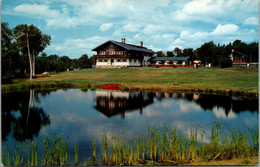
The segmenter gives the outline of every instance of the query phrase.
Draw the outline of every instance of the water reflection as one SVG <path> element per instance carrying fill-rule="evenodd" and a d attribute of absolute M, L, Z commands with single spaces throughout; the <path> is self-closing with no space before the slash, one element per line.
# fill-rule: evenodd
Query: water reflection
<path fill-rule="evenodd" d="M 154 93 L 140 92 L 124 92 L 108 90 L 97 90 L 96 93 L 96 104 L 95 108 L 100 112 L 107 116 L 108 117 L 114 116 L 118 114 L 121 114 L 121 118 L 124 119 L 125 117 L 125 112 L 131 112 L 129 111 L 139 110 L 141 115 L 142 113 L 143 107 L 144 107 L 153 103 L 154 101 L 153 102 Z"/>
<path fill-rule="evenodd" d="M 102 132 L 120 133 L 122 129 L 130 136 L 134 136 L 147 131 L 148 127 L 155 126 L 174 126 L 180 133 L 187 133 L 193 125 L 198 125 L 206 132 L 205 137 L 205 141 L 209 140 L 212 125 L 216 122 L 224 123 L 227 131 L 231 132 L 231 129 L 238 129 L 245 130 L 258 126 L 258 99 L 242 98 L 237 98 L 228 96 L 178 93 L 142 92 L 124 92 L 104 90 L 91 90 L 70 89 L 66 90 L 44 91 L 33 91 L 2 94 L 2 146 L 6 143 L 15 145 L 15 141 L 34 140 L 41 141 L 47 134 L 50 138 L 54 138 L 56 133 L 65 137 L 69 136 L 69 151 L 74 149 L 74 144 L 77 143 L 81 149 L 79 152 L 79 161 L 85 161 L 91 154 L 90 148 L 93 140 L 97 139 L 97 144 L 101 144 Z M 72 151 L 70 157 L 75 156 Z"/>
<path fill-rule="evenodd" d="M 2 94 L 2 110 L 1 114 L 2 118 L 2 140 L 6 140 L 8 135 L 12 132 L 12 136 L 13 136 L 15 140 L 19 141 L 32 140 L 34 136 L 38 136 L 40 130 L 42 126 L 50 125 L 50 120 L 48 115 L 44 112 L 43 108 L 36 106 L 41 102 L 38 96 L 33 89 L 28 92 L 23 92 L 6 94 Z M 46 92 L 41 94 L 44 95 Z"/>
<path fill-rule="evenodd" d="M 95 108 L 100 112 L 107 116 L 107 117 L 111 117 L 116 115 L 121 114 L 121 118 L 125 119 L 125 112 L 131 112 L 129 111 L 139 110 L 142 115 L 143 108 L 150 104 L 154 103 L 154 99 L 161 101 L 164 99 L 171 98 L 176 100 L 180 100 L 180 99 L 192 102 L 198 104 L 204 111 L 209 110 L 213 112 L 218 117 L 222 117 L 230 118 L 235 117 L 235 114 L 245 111 L 258 112 L 258 99 L 239 98 L 228 96 L 217 95 L 197 94 L 173 93 L 168 93 L 136 92 L 123 92 L 108 90 L 100 90 L 96 92 L 96 104 Z M 185 108 L 184 105 L 180 107 Z"/>

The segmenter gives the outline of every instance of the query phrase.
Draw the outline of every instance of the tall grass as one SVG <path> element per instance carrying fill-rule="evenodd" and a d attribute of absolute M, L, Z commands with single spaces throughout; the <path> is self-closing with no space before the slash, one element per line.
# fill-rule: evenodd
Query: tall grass
<path fill-rule="evenodd" d="M 90 158 L 82 164 L 78 160 L 79 146 L 76 144 L 74 148 L 75 155 L 74 160 L 75 160 L 74 164 L 68 161 L 68 138 L 65 139 L 61 136 L 56 135 L 54 139 L 50 140 L 47 135 L 43 141 L 43 156 L 39 158 L 37 141 L 32 141 L 25 144 L 19 144 L 12 148 L 7 145 L 2 150 L 2 164 L 9 166 L 56 166 L 79 165 L 112 165 L 119 166 L 123 165 L 127 166 L 146 165 L 173 165 L 186 164 L 193 161 L 226 160 L 239 157 L 246 158 L 253 156 L 258 156 L 259 146 L 259 135 L 258 128 L 249 129 L 249 131 L 234 130 L 230 133 L 224 132 L 223 126 L 217 123 L 211 127 L 211 131 L 207 133 L 201 129 L 199 132 L 198 128 L 191 128 L 189 132 L 186 134 L 179 133 L 177 129 L 173 127 L 148 128 L 147 133 L 134 137 L 122 135 L 111 135 L 111 133 L 103 133 L 101 144 L 101 157 L 97 158 L 97 145 L 96 140 L 93 141 L 92 146 L 92 154 Z M 208 142 L 204 142 L 206 138 Z M 24 161 L 26 157 L 28 161 Z"/>
<path fill-rule="evenodd" d="M 110 150 L 103 149 L 101 154 L 111 158 L 106 159 L 106 164 L 115 165 L 146 165 L 159 163 L 163 165 L 167 164 L 168 165 L 185 164 L 194 161 L 225 160 L 240 157 L 249 157 L 258 155 L 258 130 L 254 129 L 248 132 L 237 130 L 238 131 L 233 130 L 231 134 L 225 133 L 221 124 L 217 123 L 212 126 L 211 132 L 208 135 L 204 130 L 199 131 L 198 128 L 191 128 L 189 134 L 182 134 L 178 132 L 176 128 L 171 127 L 155 128 L 149 128 L 147 134 L 139 135 L 138 134 L 134 141 L 132 137 L 130 140 L 119 135 L 113 137 L 120 139 L 118 142 L 113 142 L 113 145 L 109 146 Z M 106 142 L 105 137 L 108 134 L 104 133 L 102 142 Z M 206 143 L 204 139 L 206 136 L 211 140 Z M 102 145 L 106 145 L 106 143 L 102 143 Z M 111 155 L 107 155 L 107 153 L 111 153 Z M 102 157 L 102 162 L 105 160 Z"/>

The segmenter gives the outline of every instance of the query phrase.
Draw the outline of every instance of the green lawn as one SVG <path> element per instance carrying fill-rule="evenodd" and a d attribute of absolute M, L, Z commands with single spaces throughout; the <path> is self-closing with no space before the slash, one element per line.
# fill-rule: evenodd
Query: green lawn
<path fill-rule="evenodd" d="M 131 89 L 148 90 L 177 91 L 196 91 L 219 92 L 239 92 L 253 94 L 258 94 L 258 68 L 228 68 L 224 69 L 214 68 L 200 68 L 196 69 L 192 68 L 123 68 L 121 69 L 91 69 L 76 71 L 58 73 L 44 77 L 40 75 L 32 81 L 28 80 L 19 81 L 15 84 L 11 85 L 3 85 L 2 89 L 13 87 L 26 87 L 26 85 L 73 85 L 79 87 L 90 86 L 88 85 L 99 86 L 102 84 L 113 83 L 121 83 L 123 88 Z"/>

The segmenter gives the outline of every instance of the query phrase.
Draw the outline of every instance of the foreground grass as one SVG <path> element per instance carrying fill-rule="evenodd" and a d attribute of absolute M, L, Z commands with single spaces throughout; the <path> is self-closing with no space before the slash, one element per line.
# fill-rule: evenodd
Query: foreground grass
<path fill-rule="evenodd" d="M 243 94 L 249 94 L 258 95 L 258 68 L 228 68 L 224 69 L 212 68 L 200 68 L 196 69 L 192 68 L 123 68 L 121 69 L 90 69 L 78 71 L 64 72 L 46 76 L 40 75 L 35 79 L 31 81 L 29 80 L 21 80 L 14 84 L 8 85 L 2 85 L 2 90 L 6 91 L 14 89 L 24 89 L 30 87 L 56 87 L 54 86 L 67 87 L 92 87 L 99 88 L 102 84 L 113 83 L 121 83 L 122 85 L 121 89 L 126 90 L 145 90 L 168 91 L 190 91 L 216 93 L 227 93 L 232 94 L 236 93 Z"/>
<path fill-rule="evenodd" d="M 213 126 L 210 134 L 206 134 L 203 130 L 199 132 L 197 129 L 191 128 L 189 134 L 181 134 L 174 128 L 163 127 L 157 128 L 149 128 L 147 133 L 133 137 L 122 134 L 118 135 L 113 135 L 107 132 L 102 135 L 101 152 L 101 157 L 97 157 L 97 149 L 96 142 L 94 139 L 92 146 L 92 156 L 82 163 L 78 163 L 78 150 L 87 148 L 79 148 L 77 145 L 74 147 L 75 159 L 74 163 L 67 160 L 70 159 L 68 156 L 68 139 L 64 140 L 61 136 L 56 136 L 52 143 L 47 137 L 44 140 L 44 153 L 42 158 L 38 158 L 38 152 L 37 143 L 27 144 L 28 152 L 27 160 L 25 160 L 23 146 L 21 150 L 16 146 L 15 150 L 7 149 L 2 152 L 2 162 L 4 165 L 25 166 L 56 166 L 79 165 L 83 166 L 92 165 L 131 166 L 150 165 L 154 166 L 165 165 L 247 165 L 254 165 L 258 164 L 259 146 L 259 133 L 258 128 L 252 129 L 248 132 L 242 131 L 234 131 L 230 134 L 223 134 L 223 127 L 218 123 Z M 209 141 L 205 142 L 206 136 L 209 137 Z"/>

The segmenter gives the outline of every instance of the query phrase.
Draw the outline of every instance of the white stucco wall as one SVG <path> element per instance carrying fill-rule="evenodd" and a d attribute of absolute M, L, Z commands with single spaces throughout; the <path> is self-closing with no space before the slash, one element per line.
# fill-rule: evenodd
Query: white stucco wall
<path fill-rule="evenodd" d="M 106 97 L 110 99 L 111 97 L 113 98 L 120 97 L 127 98 L 128 100 L 129 96 L 129 92 L 119 92 L 111 90 L 107 90 L 103 89 L 104 90 L 96 90 L 96 96 L 102 97 Z"/>
<path fill-rule="evenodd" d="M 114 61 L 115 62 L 111 63 L 111 59 L 106 59 L 109 61 L 105 62 L 102 61 L 101 63 L 98 58 L 96 62 L 96 67 L 103 67 L 101 66 L 106 67 L 110 67 L 108 66 L 115 67 L 124 67 L 129 66 L 129 59 L 126 60 L 126 62 L 118 62 L 116 58 L 115 60 L 113 57 Z"/>
<path fill-rule="evenodd" d="M 129 59 L 126 59 L 126 62 L 118 61 L 118 59 L 114 59 L 114 64 L 112 65 L 117 66 L 129 66 Z"/>
<path fill-rule="evenodd" d="M 131 59 L 131 61 L 129 63 L 130 66 L 140 66 L 141 64 L 139 59 Z M 134 61 L 135 60 L 137 61 Z"/>

